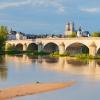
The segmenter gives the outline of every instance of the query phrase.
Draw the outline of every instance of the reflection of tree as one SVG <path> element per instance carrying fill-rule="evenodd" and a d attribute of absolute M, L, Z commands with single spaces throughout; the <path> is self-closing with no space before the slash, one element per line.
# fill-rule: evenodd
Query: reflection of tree
<path fill-rule="evenodd" d="M 6 65 L 5 64 L 5 59 L 4 61 L 5 58 L 1 56 L 0 59 L 0 80 L 6 80 L 7 78 L 7 70 L 8 70 Z"/>
<path fill-rule="evenodd" d="M 6 66 L 0 66 L 0 80 L 6 80 L 7 78 L 7 70 L 8 70 Z"/>
<path fill-rule="evenodd" d="M 4 56 L 0 56 L 0 64 L 4 64 L 5 62 L 5 61 L 4 58 L 5 60 Z"/>
<path fill-rule="evenodd" d="M 67 60 L 67 63 L 70 64 L 74 65 L 75 66 L 81 66 L 89 64 L 88 63 L 88 61 L 86 60 L 82 61 L 84 60 L 80 60 L 70 59 L 72 60 Z"/>
<path fill-rule="evenodd" d="M 36 56 L 28 55 L 28 58 L 32 60 L 32 63 L 35 63 L 37 61 L 38 57 L 39 56 Z"/>
<path fill-rule="evenodd" d="M 24 56 L 22 54 L 18 54 L 17 56 L 16 54 L 16 57 L 21 58 Z"/>
<path fill-rule="evenodd" d="M 100 67 L 100 60 L 96 60 L 96 62 Z"/>
<path fill-rule="evenodd" d="M 57 63 L 59 59 L 57 58 L 48 58 L 48 57 L 44 60 L 48 63 Z"/>

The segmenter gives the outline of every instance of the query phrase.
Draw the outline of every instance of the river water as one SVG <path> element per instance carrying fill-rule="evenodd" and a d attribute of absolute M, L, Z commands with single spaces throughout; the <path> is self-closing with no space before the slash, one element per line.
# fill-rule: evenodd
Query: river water
<path fill-rule="evenodd" d="M 77 60 L 69 58 L 57 58 L 41 57 L 37 57 L 22 55 L 14 56 L 10 56 L 4 55 L 6 56 L 0 57 L 0 89 L 17 85 L 28 84 L 30 83 L 39 81 L 40 82 L 62 82 L 71 81 L 76 81 L 77 84 L 69 88 L 58 90 L 51 92 L 40 94 L 29 96 L 27 96 L 15 98 L 12 100 L 100 100 L 100 62 L 98 59 L 97 61 L 93 60 Z"/>

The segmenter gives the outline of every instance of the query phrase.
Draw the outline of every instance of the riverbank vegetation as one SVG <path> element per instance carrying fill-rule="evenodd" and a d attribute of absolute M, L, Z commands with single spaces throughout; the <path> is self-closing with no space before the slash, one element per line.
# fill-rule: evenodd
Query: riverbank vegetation
<path fill-rule="evenodd" d="M 8 28 L 5 26 L 0 26 L 0 54 L 4 53 L 5 49 L 5 43 L 7 39 L 8 32 Z"/>
<path fill-rule="evenodd" d="M 100 37 L 100 32 L 94 32 L 90 35 L 93 37 Z"/>
<path fill-rule="evenodd" d="M 71 55 L 69 52 L 67 52 L 63 54 L 59 54 L 59 52 L 53 52 L 55 53 L 51 53 L 50 56 L 57 57 L 72 57 L 78 59 L 100 59 L 100 56 L 98 55 L 94 56 L 84 53 Z"/>
<path fill-rule="evenodd" d="M 46 55 L 44 56 L 49 55 L 48 53 L 41 51 L 42 52 L 33 51 L 35 52 L 31 51 L 23 51 L 13 50 L 11 51 L 10 49 L 9 51 L 5 51 L 5 54 L 12 55 L 25 54 L 31 56 L 42 56 Z"/>
<path fill-rule="evenodd" d="M 52 53 L 48 53 L 43 51 L 40 52 L 34 51 L 35 52 L 31 51 L 24 51 L 12 50 L 8 50 L 10 51 L 5 51 L 5 54 L 11 55 L 15 55 L 24 54 L 31 56 L 44 56 L 57 57 L 69 57 L 79 59 L 100 59 L 100 56 L 98 55 L 94 56 L 84 53 L 79 54 L 75 54 L 73 55 L 68 52 L 66 52 L 63 54 L 59 54 L 59 52 L 57 51 Z"/>

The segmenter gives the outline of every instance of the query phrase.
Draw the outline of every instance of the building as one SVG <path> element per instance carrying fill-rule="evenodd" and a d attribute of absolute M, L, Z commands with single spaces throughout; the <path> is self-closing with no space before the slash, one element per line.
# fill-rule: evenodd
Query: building
<path fill-rule="evenodd" d="M 25 33 L 13 31 L 12 32 L 12 28 L 8 35 L 8 40 L 20 40 L 27 39 L 27 35 L 26 37 Z"/>
<path fill-rule="evenodd" d="M 8 35 L 8 40 L 16 40 L 16 31 L 13 31 L 11 30 Z"/>
<path fill-rule="evenodd" d="M 20 40 L 27 39 L 27 37 L 24 33 L 20 32 L 17 32 L 16 35 L 16 40 Z"/>
<path fill-rule="evenodd" d="M 66 26 L 64 35 L 65 37 L 72 36 L 74 32 L 75 34 L 76 32 L 76 36 L 79 37 L 89 37 L 90 35 L 91 34 L 87 31 L 83 31 L 81 27 L 81 25 L 78 30 L 75 30 L 75 27 L 73 22 L 69 23 L 69 21 Z"/>
<path fill-rule="evenodd" d="M 78 32 L 77 30 L 77 37 L 82 37 L 82 30 L 80 25 Z"/>
<path fill-rule="evenodd" d="M 83 31 L 82 33 L 82 37 L 90 37 L 90 35 L 89 31 Z"/>
<path fill-rule="evenodd" d="M 67 36 L 69 36 L 73 34 L 74 31 L 75 33 L 74 22 L 69 23 L 69 21 L 66 26 L 64 35 Z"/>
<path fill-rule="evenodd" d="M 61 38 L 64 37 L 62 38 L 67 37 L 71 37 L 69 36 L 76 37 L 89 37 L 90 35 L 91 34 L 87 31 L 83 31 L 81 27 L 81 25 L 78 30 L 75 30 L 74 23 L 75 22 L 69 22 L 71 23 L 68 22 L 66 26 L 64 35 L 59 34 L 61 35 L 50 34 L 52 35 L 48 34 L 37 34 L 39 35 L 33 34 L 27 34 L 20 32 L 12 31 L 12 28 L 10 32 L 9 31 L 8 40 L 19 40 L 30 39 L 43 38 L 59 38 L 57 37 Z"/>

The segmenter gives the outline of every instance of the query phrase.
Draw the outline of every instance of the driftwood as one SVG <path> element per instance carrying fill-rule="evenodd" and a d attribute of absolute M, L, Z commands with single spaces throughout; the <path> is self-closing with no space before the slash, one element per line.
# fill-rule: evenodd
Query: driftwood
<path fill-rule="evenodd" d="M 41 93 L 47 92 L 59 89 L 67 87 L 69 87 L 75 84 L 75 82 L 67 82 L 63 83 L 36 83 L 25 85 L 18 86 L 5 89 L 1 90 L 0 91 L 0 100 L 4 100 L 11 99 L 15 97 L 24 96 L 36 94 Z"/>

